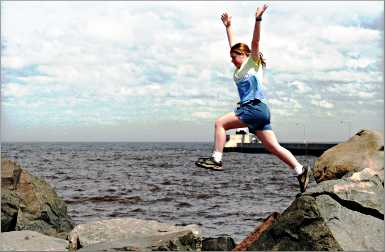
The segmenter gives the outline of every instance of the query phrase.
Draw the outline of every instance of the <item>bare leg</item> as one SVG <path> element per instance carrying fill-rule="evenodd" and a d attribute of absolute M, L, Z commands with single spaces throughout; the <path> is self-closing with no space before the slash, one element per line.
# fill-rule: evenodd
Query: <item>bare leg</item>
<path fill-rule="evenodd" d="M 215 135 L 214 150 L 219 152 L 223 152 L 224 147 L 226 140 L 226 130 L 237 128 L 247 127 L 247 125 L 242 122 L 241 121 L 238 116 L 236 116 L 234 112 L 230 112 L 230 113 L 216 119 L 215 124 Z"/>
<path fill-rule="evenodd" d="M 256 133 L 257 137 L 261 140 L 266 149 L 276 156 L 281 160 L 286 163 L 289 167 L 293 169 L 300 164 L 290 151 L 281 146 L 280 146 L 274 133 L 272 130 L 265 130 L 263 131 L 256 131 Z"/>

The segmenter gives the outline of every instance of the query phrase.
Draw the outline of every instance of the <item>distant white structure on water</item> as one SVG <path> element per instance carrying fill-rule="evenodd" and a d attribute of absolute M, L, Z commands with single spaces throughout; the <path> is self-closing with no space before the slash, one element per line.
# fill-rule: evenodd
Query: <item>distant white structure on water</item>
<path fill-rule="evenodd" d="M 224 148 L 224 152 L 232 152 L 255 153 L 270 153 L 263 145 L 256 135 L 249 133 L 242 129 L 237 129 L 235 134 L 226 135 L 226 142 Z M 340 143 L 338 142 L 312 142 L 310 143 L 306 141 L 302 143 L 290 142 L 281 142 L 280 145 L 290 151 L 296 155 L 307 155 L 320 156 L 328 149 Z"/>
<path fill-rule="evenodd" d="M 225 148 L 232 147 L 237 147 L 237 144 L 244 144 L 257 143 L 261 143 L 257 137 L 254 134 L 250 133 L 245 132 L 247 131 L 241 130 L 236 130 L 236 134 L 226 135 L 226 139 Z"/>

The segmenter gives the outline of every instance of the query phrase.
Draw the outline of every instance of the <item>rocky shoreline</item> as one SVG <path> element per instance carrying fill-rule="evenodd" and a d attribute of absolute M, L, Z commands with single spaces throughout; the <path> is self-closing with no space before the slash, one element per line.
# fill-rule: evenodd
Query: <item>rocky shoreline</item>
<path fill-rule="evenodd" d="M 141 250 L 150 251 L 168 250 L 179 251 L 213 251 L 280 250 L 363 250 L 384 251 L 384 142 L 382 133 L 370 130 L 361 130 L 347 141 L 327 150 L 316 162 L 313 171 L 317 185 L 298 195 L 287 209 L 281 213 L 273 213 L 241 242 L 237 245 L 230 236 L 218 237 L 203 237 L 198 225 L 181 226 L 129 218 L 120 218 L 75 225 L 67 213 L 67 206 L 48 183 L 32 175 L 15 162 L 10 160 L 2 160 L 1 242 L 0 251 L 14 250 L 55 251 L 137 251 Z"/>

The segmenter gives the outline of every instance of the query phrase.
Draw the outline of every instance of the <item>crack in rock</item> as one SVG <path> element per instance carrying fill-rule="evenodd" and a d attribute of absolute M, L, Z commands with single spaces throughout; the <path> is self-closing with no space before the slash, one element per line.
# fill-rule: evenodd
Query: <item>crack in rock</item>
<path fill-rule="evenodd" d="M 335 194 L 330 192 L 314 192 L 316 193 L 311 193 L 310 196 L 317 197 L 321 195 L 327 195 L 329 196 L 340 204 L 340 205 L 353 211 L 359 212 L 363 214 L 372 216 L 379 219 L 384 220 L 384 214 L 379 211 L 376 209 L 370 208 L 363 206 L 355 201 L 345 200 L 339 197 Z"/>

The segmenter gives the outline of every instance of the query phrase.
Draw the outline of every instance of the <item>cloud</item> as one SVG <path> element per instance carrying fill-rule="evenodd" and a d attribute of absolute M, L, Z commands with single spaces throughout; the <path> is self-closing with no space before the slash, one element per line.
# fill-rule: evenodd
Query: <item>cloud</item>
<path fill-rule="evenodd" d="M 9 83 L 5 86 L 3 86 L 2 90 L 3 94 L 7 94 L 7 96 L 16 97 L 23 97 L 28 95 L 31 91 L 27 86 L 17 83 Z"/>
<path fill-rule="evenodd" d="M 295 87 L 298 92 L 302 94 L 306 92 L 310 91 L 310 89 L 305 83 L 298 81 L 294 81 L 290 83 L 289 82 L 289 87 Z"/>
<path fill-rule="evenodd" d="M 349 46 L 362 41 L 364 39 L 369 43 L 377 41 L 381 36 L 381 32 L 377 30 L 370 29 L 359 27 L 347 27 L 339 25 L 335 25 L 333 26 L 329 26 L 322 29 L 320 36 L 324 38 L 329 42 L 340 44 L 347 46 Z"/>
<path fill-rule="evenodd" d="M 346 65 L 348 68 L 357 69 L 365 69 L 369 67 L 371 65 L 376 63 L 376 60 L 368 58 L 359 58 L 355 59 L 351 59 L 347 60 Z"/>
<path fill-rule="evenodd" d="M 322 97 L 318 94 L 316 95 L 314 95 L 310 96 L 311 100 L 311 104 L 316 106 L 317 107 L 323 108 L 330 109 L 335 107 L 334 104 L 326 100 L 322 99 Z"/>
<path fill-rule="evenodd" d="M 338 94 L 341 96 L 347 96 L 356 98 L 373 98 L 377 95 L 376 89 L 377 89 L 375 85 L 366 85 L 362 83 L 358 82 L 350 82 L 346 84 L 335 84 L 326 88 L 327 92 Z"/>
<path fill-rule="evenodd" d="M 322 101 L 319 101 L 319 106 L 323 108 L 329 108 L 327 109 L 334 108 L 334 104 L 324 100 L 320 100 Z M 330 116 L 330 113 L 329 114 Z"/>
<path fill-rule="evenodd" d="M 209 112 L 193 112 L 192 115 L 192 117 L 197 118 L 207 119 L 212 118 L 212 114 Z"/>
<path fill-rule="evenodd" d="M 280 111 L 285 111 L 286 114 L 293 114 L 290 112 L 297 112 L 301 109 L 303 108 L 303 107 L 299 101 L 292 98 L 284 97 L 277 98 L 279 99 L 273 98 L 269 99 L 268 103 L 272 105 L 271 106 L 274 111 L 277 109 L 282 110 Z"/>
<path fill-rule="evenodd" d="M 131 122 L 153 119 L 158 116 L 165 120 L 180 120 L 192 122 L 194 118 L 209 120 L 233 110 L 239 98 L 232 79 L 233 67 L 230 60 L 225 31 L 219 15 L 228 10 L 233 16 L 235 40 L 250 43 L 253 31 L 255 2 L 127 2 L 3 2 L 2 7 L 2 70 L 6 77 L 2 81 L 2 99 L 3 111 L 9 115 L 5 120 L 16 120 L 21 124 L 41 125 L 45 122 L 53 126 L 65 123 L 121 125 L 122 121 Z M 298 118 L 304 112 L 322 117 L 320 108 L 332 109 L 341 114 L 348 110 L 352 101 L 365 101 L 361 109 L 381 112 L 382 108 L 370 104 L 382 100 L 383 28 L 378 22 L 383 15 L 383 3 L 373 2 L 324 3 L 320 2 L 299 3 L 271 2 L 262 24 L 261 48 L 267 60 L 267 67 L 264 79 L 273 115 Z M 28 113 L 28 104 L 33 105 L 34 113 Z M 294 25 L 282 26 L 288 20 Z"/>

